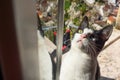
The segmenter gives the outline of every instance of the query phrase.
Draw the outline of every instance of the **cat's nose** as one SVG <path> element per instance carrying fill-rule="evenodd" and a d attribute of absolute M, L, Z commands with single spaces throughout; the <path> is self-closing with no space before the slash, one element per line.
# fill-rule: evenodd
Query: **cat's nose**
<path fill-rule="evenodd" d="M 81 34 L 81 38 L 86 38 L 88 36 L 85 34 Z"/>

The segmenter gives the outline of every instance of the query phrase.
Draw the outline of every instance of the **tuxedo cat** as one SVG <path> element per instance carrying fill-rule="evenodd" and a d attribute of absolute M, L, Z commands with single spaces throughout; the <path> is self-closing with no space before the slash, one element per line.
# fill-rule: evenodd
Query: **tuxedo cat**
<path fill-rule="evenodd" d="M 94 30 L 89 28 L 89 26 L 88 17 L 85 16 L 82 21 L 80 26 L 74 35 L 71 45 L 71 46 L 70 50 L 66 53 L 65 54 L 62 59 L 61 69 L 60 74 L 60 80 L 98 80 L 99 76 L 100 78 L 100 73 L 99 66 L 97 61 L 97 57 L 99 53 L 102 49 L 105 43 L 109 38 L 112 32 L 113 28 L 111 25 L 109 25 L 100 30 Z M 79 33 L 80 28 L 82 31 L 82 33 Z"/>
<path fill-rule="evenodd" d="M 40 80 L 52 80 L 52 64 L 50 56 L 47 50 L 43 36 L 41 35 L 41 31 L 39 30 L 37 31 L 38 39 L 38 50 L 39 64 L 39 68 L 40 76 Z"/>

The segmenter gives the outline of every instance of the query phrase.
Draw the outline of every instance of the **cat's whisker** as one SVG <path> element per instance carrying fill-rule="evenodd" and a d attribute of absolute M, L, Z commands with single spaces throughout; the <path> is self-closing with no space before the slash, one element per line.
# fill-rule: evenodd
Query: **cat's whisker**
<path fill-rule="evenodd" d="M 92 57 L 95 57 L 97 52 L 96 51 L 95 46 L 94 46 L 89 43 L 90 44 L 88 44 L 90 49 L 90 53 Z"/>
<path fill-rule="evenodd" d="M 96 47 L 101 45 L 99 45 L 95 46 L 93 42 L 89 42 L 90 44 L 90 45 L 99 50 L 102 50 L 98 47 Z"/>
<path fill-rule="evenodd" d="M 91 57 L 91 52 L 92 52 L 89 45 L 86 47 L 87 54 L 88 53 L 89 53 Z"/>
<path fill-rule="evenodd" d="M 93 57 L 93 55 L 94 51 L 90 48 L 90 45 L 89 48 L 90 56 Z"/>
<path fill-rule="evenodd" d="M 90 49 L 90 45 L 88 51 L 88 52 L 92 58 L 93 54 L 92 56 L 93 51 L 94 50 Z"/>

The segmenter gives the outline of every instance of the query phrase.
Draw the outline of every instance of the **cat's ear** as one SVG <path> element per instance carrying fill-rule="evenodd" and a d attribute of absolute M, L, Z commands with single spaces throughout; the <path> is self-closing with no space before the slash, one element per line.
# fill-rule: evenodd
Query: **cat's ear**
<path fill-rule="evenodd" d="M 79 29 L 84 30 L 82 29 L 88 28 L 89 25 L 88 18 L 89 17 L 85 16 L 80 24 Z"/>
<path fill-rule="evenodd" d="M 103 39 L 101 40 L 107 41 L 111 35 L 113 30 L 113 26 L 111 25 L 109 25 L 105 27 L 100 31 L 100 37 Z"/>

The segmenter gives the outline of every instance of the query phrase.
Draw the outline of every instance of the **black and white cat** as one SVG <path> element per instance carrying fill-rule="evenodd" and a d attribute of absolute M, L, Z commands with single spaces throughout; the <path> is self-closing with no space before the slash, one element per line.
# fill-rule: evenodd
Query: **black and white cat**
<path fill-rule="evenodd" d="M 100 30 L 94 30 L 89 28 L 88 20 L 89 19 L 85 16 L 80 26 L 75 34 L 71 44 L 71 49 L 63 56 L 62 61 L 61 69 L 60 74 L 60 80 L 98 80 L 99 76 L 100 78 L 100 73 L 99 66 L 97 61 L 97 57 L 99 53 L 102 49 L 105 43 L 109 38 L 113 30 L 113 27 L 110 25 L 107 26 Z M 80 28 L 81 30 L 82 28 L 83 33 L 78 33 Z"/>

